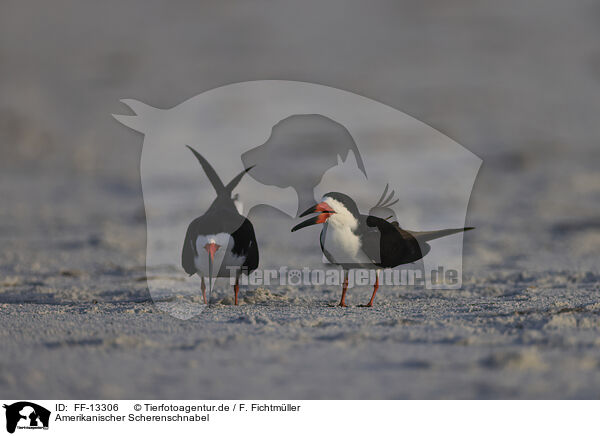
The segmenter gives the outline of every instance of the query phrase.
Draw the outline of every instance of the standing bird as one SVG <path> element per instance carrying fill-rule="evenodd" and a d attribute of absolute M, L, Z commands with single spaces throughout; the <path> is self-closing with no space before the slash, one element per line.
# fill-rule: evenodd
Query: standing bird
<path fill-rule="evenodd" d="M 254 230 L 252 223 L 237 210 L 232 192 L 246 172 L 250 171 L 252 167 L 245 169 L 235 177 L 225 186 L 213 168 L 206 159 L 191 147 L 186 146 L 193 152 L 218 195 L 205 214 L 193 220 L 188 227 L 182 249 L 182 267 L 190 276 L 197 273 L 201 280 L 201 286 L 204 303 L 207 304 L 206 291 L 204 277 L 208 275 L 210 290 L 212 291 L 213 277 L 229 277 L 234 268 L 236 277 L 234 288 L 235 304 L 238 305 L 239 279 L 242 271 L 248 274 L 259 266 L 259 252 Z"/>
<path fill-rule="evenodd" d="M 371 299 L 364 307 L 372 307 L 379 286 L 378 277 L 378 270 L 382 268 L 392 268 L 402 264 L 412 263 L 424 257 L 432 249 L 426 241 L 473 229 L 473 227 L 422 232 L 408 231 L 401 228 L 396 221 L 391 222 L 376 216 L 361 214 L 354 200 L 345 194 L 337 192 L 331 192 L 324 195 L 321 202 L 302 213 L 300 218 L 313 213 L 319 214 L 291 228 L 291 232 L 316 224 L 324 224 L 320 236 L 320 245 L 325 256 L 331 263 L 343 266 L 345 274 L 341 299 L 339 306 L 346 307 L 345 299 L 348 283 L 348 270 L 354 268 L 377 268 L 376 279 Z M 391 197 L 383 203 L 388 203 Z"/>

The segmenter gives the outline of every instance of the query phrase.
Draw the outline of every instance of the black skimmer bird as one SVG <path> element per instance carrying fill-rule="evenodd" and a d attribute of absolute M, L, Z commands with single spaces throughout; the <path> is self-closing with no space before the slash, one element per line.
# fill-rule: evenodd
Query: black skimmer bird
<path fill-rule="evenodd" d="M 207 304 L 205 279 L 208 275 L 210 293 L 214 277 L 229 277 L 234 270 L 237 274 L 234 287 L 235 305 L 238 305 L 239 278 L 242 272 L 249 273 L 258 267 L 259 259 L 259 252 L 254 230 L 252 223 L 237 209 L 232 192 L 246 172 L 250 171 L 252 167 L 245 169 L 225 185 L 207 160 L 191 147 L 187 146 L 193 153 L 201 165 L 218 195 L 205 214 L 193 220 L 188 227 L 182 249 L 182 268 L 190 275 L 197 274 L 201 279 L 201 286 L 204 303 Z"/>
<path fill-rule="evenodd" d="M 473 227 L 420 232 L 404 230 L 398 224 L 377 216 L 361 214 L 354 200 L 347 195 L 337 192 L 331 192 L 324 195 L 320 202 L 300 215 L 302 217 L 314 213 L 318 214 L 292 228 L 291 232 L 316 224 L 323 224 L 320 239 L 321 249 L 329 262 L 342 266 L 344 270 L 344 280 L 341 300 L 339 306 L 346 307 L 345 299 L 348 283 L 348 270 L 354 268 L 376 269 L 376 279 L 371 299 L 364 307 L 372 307 L 379 284 L 377 270 L 414 262 L 424 257 L 431 250 L 428 241 L 449 235 L 473 229 Z M 387 188 L 375 208 L 388 207 L 394 191 L 387 199 L 383 200 L 387 192 Z"/>

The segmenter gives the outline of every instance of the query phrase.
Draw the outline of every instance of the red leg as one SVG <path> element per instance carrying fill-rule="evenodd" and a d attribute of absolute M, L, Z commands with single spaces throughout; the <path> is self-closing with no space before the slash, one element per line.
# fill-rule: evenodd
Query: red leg
<path fill-rule="evenodd" d="M 205 284 L 204 277 L 201 277 L 201 287 L 203 298 L 204 304 L 208 304 L 207 302 L 206 293 L 206 289 Z"/>
<path fill-rule="evenodd" d="M 348 271 L 345 271 L 342 294 L 341 300 L 339 304 L 340 307 L 347 307 L 346 303 L 345 302 L 345 298 L 347 290 L 348 284 Z"/>
<path fill-rule="evenodd" d="M 235 300 L 235 305 L 238 305 L 238 301 L 239 283 L 239 277 L 240 276 L 236 277 L 236 281 L 234 286 Z"/>
<path fill-rule="evenodd" d="M 379 286 L 378 277 L 378 271 L 376 271 L 376 280 L 374 285 L 374 289 L 372 295 L 372 296 L 369 302 L 366 306 L 367 307 L 372 307 L 375 297 L 377 291 Z"/>

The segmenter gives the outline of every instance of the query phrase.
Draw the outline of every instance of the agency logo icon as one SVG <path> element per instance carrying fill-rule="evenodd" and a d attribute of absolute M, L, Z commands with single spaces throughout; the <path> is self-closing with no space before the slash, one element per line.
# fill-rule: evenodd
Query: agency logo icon
<path fill-rule="evenodd" d="M 22 401 L 8 405 L 4 405 L 6 417 L 6 429 L 8 433 L 14 433 L 16 429 L 48 429 L 50 416 L 51 412 L 45 408 L 37 404 L 30 402 Z"/>

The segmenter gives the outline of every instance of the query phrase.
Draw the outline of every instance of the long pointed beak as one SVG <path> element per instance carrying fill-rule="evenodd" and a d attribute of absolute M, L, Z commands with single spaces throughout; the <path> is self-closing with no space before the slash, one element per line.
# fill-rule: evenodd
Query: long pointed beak
<path fill-rule="evenodd" d="M 326 202 L 323 202 L 311 207 L 301 214 L 300 213 L 299 217 L 303 217 L 310 214 L 319 212 L 319 215 L 318 215 L 300 223 L 291 229 L 291 233 L 305 227 L 311 226 L 311 225 L 324 223 L 334 212 Z"/>
<path fill-rule="evenodd" d="M 210 256 L 208 261 L 209 263 L 209 296 L 210 296 L 212 292 L 212 288 L 213 280 L 212 281 L 213 275 L 213 256 Z"/>
<path fill-rule="evenodd" d="M 312 213 L 321 212 L 325 212 L 330 214 L 334 213 L 334 212 L 329 205 L 325 202 L 321 202 L 311 207 L 298 216 L 303 217 Z"/>
<path fill-rule="evenodd" d="M 294 232 L 305 227 L 307 227 L 313 225 L 318 224 L 319 215 L 308 219 L 302 222 L 295 226 L 291 229 L 291 232 Z"/>
<path fill-rule="evenodd" d="M 213 277 L 213 266 L 214 258 L 215 254 L 220 247 L 220 245 L 219 245 L 214 242 L 210 242 L 204 246 L 205 249 L 209 255 L 209 260 L 208 258 L 209 266 L 209 296 L 212 291 Z"/>

